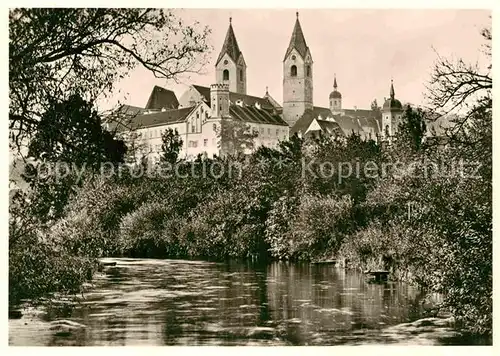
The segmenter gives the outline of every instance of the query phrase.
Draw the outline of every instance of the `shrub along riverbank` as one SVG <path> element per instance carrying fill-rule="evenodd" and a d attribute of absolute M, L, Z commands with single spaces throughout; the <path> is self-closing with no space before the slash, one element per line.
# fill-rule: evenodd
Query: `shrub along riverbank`
<path fill-rule="evenodd" d="M 346 141 L 322 139 L 309 143 L 295 137 L 277 149 L 259 148 L 252 156 L 209 160 L 199 158 L 194 162 L 180 162 L 179 174 L 153 171 L 136 179 L 126 171 L 120 176 L 89 175 L 71 196 L 60 217 L 29 232 L 28 227 L 40 226 L 35 220 L 28 223 L 18 216 L 17 224 L 26 230 L 18 239 L 10 238 L 10 301 L 16 302 L 23 298 L 34 298 L 52 291 L 75 292 L 95 268 L 94 258 L 105 256 L 120 256 L 166 258 L 235 259 L 239 258 L 301 260 L 320 259 L 326 257 L 344 257 L 357 267 L 393 269 L 395 276 L 417 283 L 430 292 L 443 293 L 447 307 L 452 311 L 459 325 L 469 331 L 488 334 L 492 328 L 491 143 L 491 116 L 474 117 L 478 131 L 471 131 L 444 147 L 428 147 L 420 142 L 416 147 L 403 124 L 397 142 L 384 147 L 352 135 Z M 215 164 L 233 174 L 203 176 L 208 167 Z M 466 162 L 465 171 L 457 172 L 458 162 Z M 410 115 L 423 115 L 407 108 L 406 123 Z M 45 195 L 35 191 L 31 198 L 35 201 Z M 11 215 L 11 235 L 16 222 Z M 480 142 L 470 147 L 471 139 Z M 25 215 L 37 215 L 23 209 Z"/>

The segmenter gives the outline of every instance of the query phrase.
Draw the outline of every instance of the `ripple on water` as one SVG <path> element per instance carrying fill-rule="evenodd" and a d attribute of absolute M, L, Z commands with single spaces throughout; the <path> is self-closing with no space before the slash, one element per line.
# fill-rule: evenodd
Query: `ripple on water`
<path fill-rule="evenodd" d="M 299 265 L 274 263 L 265 269 L 254 270 L 248 265 L 228 265 L 199 261 L 152 260 L 142 259 L 104 259 L 109 262 L 117 262 L 116 266 L 105 269 L 104 273 L 96 275 L 84 298 L 66 318 L 89 326 L 79 340 L 53 340 L 53 335 L 45 335 L 41 324 L 24 325 L 24 318 L 17 325 L 9 320 L 9 343 L 20 345 L 34 344 L 133 345 L 183 344 L 196 345 L 306 345 L 356 344 L 375 340 L 377 335 L 394 334 L 389 340 L 416 340 L 410 329 L 414 328 L 430 334 L 424 327 L 410 326 L 406 332 L 382 331 L 401 320 L 408 320 L 409 309 L 413 313 L 416 293 L 408 294 L 406 289 L 396 285 L 390 289 L 390 300 L 382 296 L 383 290 L 377 286 L 367 286 L 362 275 L 345 271 L 341 274 L 333 269 L 322 271 L 318 279 L 318 271 L 312 271 Z M 18 339 L 16 335 L 27 335 L 24 328 L 30 328 L 30 338 Z"/>

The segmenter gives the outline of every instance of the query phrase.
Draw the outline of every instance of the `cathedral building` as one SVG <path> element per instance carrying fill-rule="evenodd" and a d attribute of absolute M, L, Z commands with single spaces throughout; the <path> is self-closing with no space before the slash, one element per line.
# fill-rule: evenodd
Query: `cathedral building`
<path fill-rule="evenodd" d="M 161 151 L 161 134 L 168 129 L 175 129 L 184 141 L 180 157 L 189 158 L 202 154 L 212 157 L 221 154 L 222 141 L 219 132 L 223 120 L 232 120 L 241 122 L 257 135 L 253 147 L 265 146 L 276 148 L 281 140 L 288 140 L 292 133 L 302 137 L 325 135 L 336 137 L 345 137 L 355 133 L 365 139 L 386 140 L 392 136 L 402 115 L 402 104 L 395 97 L 394 85 L 391 80 L 390 97 L 384 103 L 381 111 L 382 115 L 371 109 L 345 109 L 342 105 L 342 94 L 340 93 L 336 75 L 334 75 L 333 90 L 329 96 L 329 108 L 314 106 L 313 99 L 313 59 L 311 51 L 307 45 L 297 12 L 291 38 L 283 59 L 283 100 L 282 105 L 271 96 L 267 90 L 264 96 L 247 95 L 247 65 L 238 44 L 231 19 L 222 48 L 215 64 L 215 83 L 208 87 L 192 84 L 178 99 L 173 91 L 155 86 L 144 108 L 125 106 L 121 107 L 121 113 L 130 116 L 129 125 L 122 125 L 121 132 L 134 132 L 134 136 L 144 148 L 142 153 L 157 159 Z"/>

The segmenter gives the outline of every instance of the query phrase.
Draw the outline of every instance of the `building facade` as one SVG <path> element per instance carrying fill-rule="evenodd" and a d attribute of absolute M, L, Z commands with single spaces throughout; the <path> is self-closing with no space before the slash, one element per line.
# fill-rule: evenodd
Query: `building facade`
<path fill-rule="evenodd" d="M 316 137 L 320 134 L 342 138 L 355 133 L 364 139 L 389 140 L 394 134 L 402 115 L 403 108 L 400 101 L 395 98 L 394 86 L 391 80 L 390 97 L 384 103 L 380 113 L 370 109 L 345 109 L 342 104 L 342 97 L 337 81 L 338 76 L 334 75 L 333 89 L 328 98 L 329 108 L 313 106 L 313 61 L 311 51 L 307 45 L 297 12 L 291 38 L 283 59 L 283 106 L 266 91 L 264 97 L 247 95 L 247 65 L 238 44 L 231 19 L 222 48 L 215 64 L 215 83 L 208 87 L 192 84 L 178 99 L 172 91 L 156 86 L 153 89 L 145 108 L 126 107 L 125 112 L 131 113 L 130 124 L 121 132 L 131 129 L 135 133 L 127 137 L 133 137 L 143 149 L 140 154 L 158 159 L 161 152 L 162 141 L 161 136 L 165 130 L 170 129 L 177 131 L 183 142 L 181 157 L 189 159 L 201 154 L 211 157 L 223 154 L 221 149 L 224 145 L 220 133 L 223 120 L 241 122 L 251 131 L 255 133 L 254 148 L 261 146 L 276 148 L 280 141 L 287 140 L 291 134 Z"/>

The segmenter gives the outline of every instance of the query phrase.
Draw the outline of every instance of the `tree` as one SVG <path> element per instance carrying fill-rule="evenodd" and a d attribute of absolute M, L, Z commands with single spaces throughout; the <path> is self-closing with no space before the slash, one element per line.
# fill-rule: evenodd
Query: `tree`
<path fill-rule="evenodd" d="M 99 170 L 103 162 L 122 163 L 127 149 L 124 141 L 115 139 L 110 132 L 104 129 L 99 115 L 91 102 L 85 101 L 80 95 L 72 95 L 66 100 L 59 102 L 53 102 L 48 109 L 42 116 L 38 125 L 38 130 L 29 145 L 29 156 L 39 160 L 55 162 L 64 162 L 88 169 Z"/>
<path fill-rule="evenodd" d="M 492 66 L 491 63 L 491 29 L 488 27 L 482 30 L 481 34 L 485 42 L 485 50 L 484 52 L 489 63 L 486 68 L 482 68 L 477 64 L 467 64 L 461 59 L 454 61 L 438 56 L 438 60 L 433 69 L 432 75 L 427 87 L 429 91 L 427 95 L 432 110 L 443 115 L 454 113 L 460 114 L 461 119 L 457 120 L 455 126 L 447 134 L 454 139 L 459 131 L 467 130 L 467 124 L 477 111 L 485 107 L 491 108 L 492 104 L 492 89 L 493 79 L 491 73 Z"/>
<path fill-rule="evenodd" d="M 45 221 L 60 217 L 76 186 L 80 184 L 84 174 L 100 172 L 102 168 L 109 168 L 109 164 L 114 165 L 124 162 L 124 156 L 127 150 L 124 141 L 115 139 L 111 133 L 103 129 L 100 118 L 92 103 L 86 101 L 78 95 L 72 95 L 68 100 L 52 103 L 48 110 L 42 115 L 37 131 L 29 145 L 28 155 L 34 159 L 34 164 L 27 164 L 22 177 L 30 184 L 32 194 L 30 208 L 32 214 Z"/>
<path fill-rule="evenodd" d="M 217 135 L 221 143 L 221 151 L 223 155 L 236 155 L 248 153 L 254 149 L 255 144 L 255 140 L 258 136 L 258 133 L 251 130 L 250 126 L 241 121 L 238 121 L 230 119 L 223 119 L 220 126 L 218 128 Z"/>
<path fill-rule="evenodd" d="M 77 93 L 89 101 L 111 92 L 116 81 L 124 77 L 134 68 L 141 65 L 158 78 L 173 79 L 184 73 L 199 72 L 206 62 L 209 48 L 207 42 L 208 28 L 199 28 L 197 23 L 186 25 L 170 10 L 157 9 L 111 8 L 77 9 L 26 8 L 9 10 L 9 100 L 9 122 L 11 145 L 16 148 L 20 147 L 36 132 L 42 115 L 53 102 L 64 100 Z"/>
<path fill-rule="evenodd" d="M 381 122 L 382 116 L 381 108 L 379 107 L 376 99 L 375 98 L 371 104 L 371 109 L 374 117 Z"/>
<path fill-rule="evenodd" d="M 177 162 L 180 151 L 182 150 L 183 142 L 178 133 L 177 129 L 173 130 L 169 128 L 162 133 L 162 152 L 160 157 L 160 161 L 167 163 L 174 164 Z"/>
<path fill-rule="evenodd" d="M 425 115 L 423 111 L 418 107 L 415 111 L 410 105 L 406 105 L 402 120 L 398 127 L 397 138 L 397 143 L 398 147 L 405 146 L 409 147 L 410 151 L 419 151 L 421 147 L 424 136 L 426 132 Z"/>

